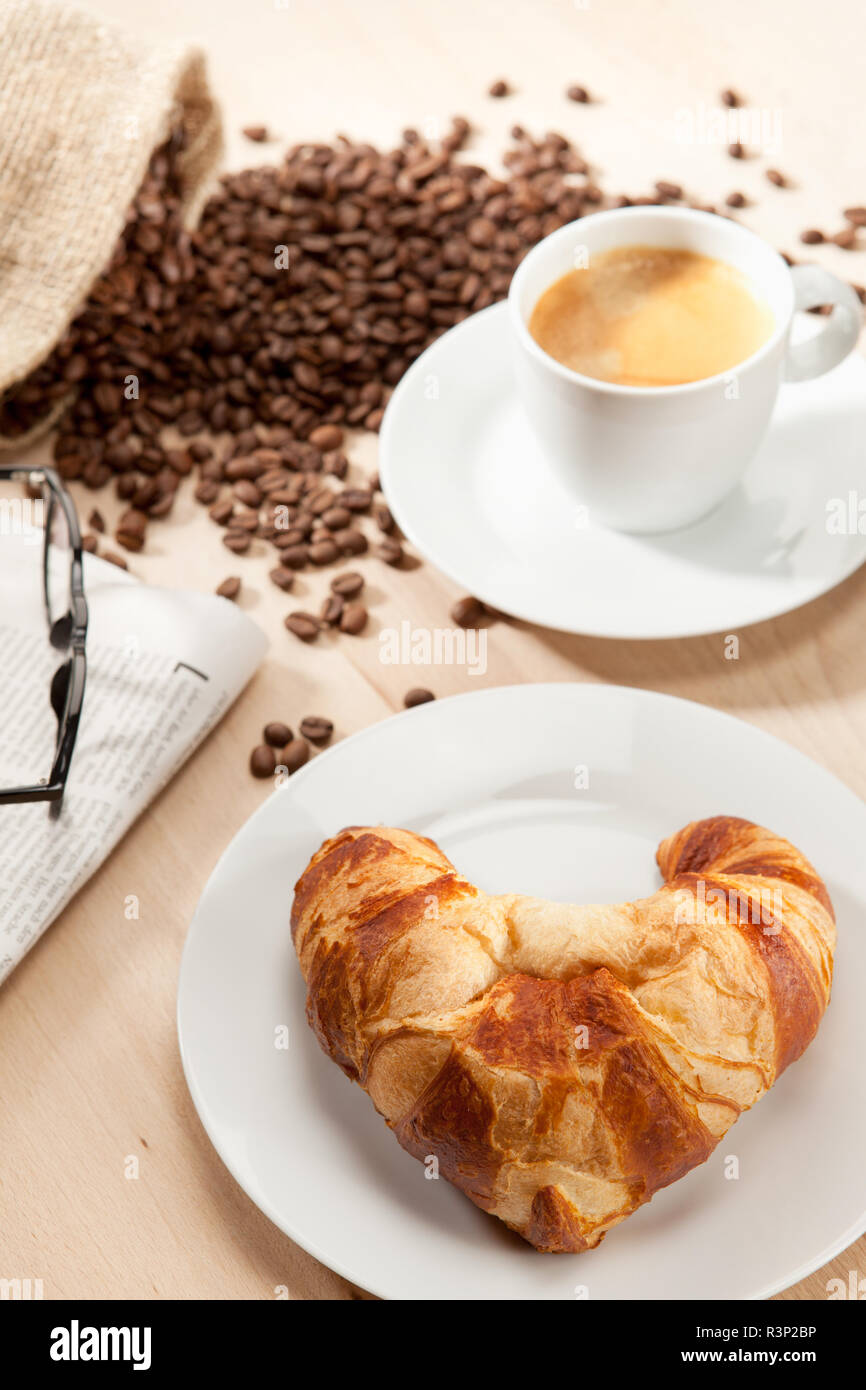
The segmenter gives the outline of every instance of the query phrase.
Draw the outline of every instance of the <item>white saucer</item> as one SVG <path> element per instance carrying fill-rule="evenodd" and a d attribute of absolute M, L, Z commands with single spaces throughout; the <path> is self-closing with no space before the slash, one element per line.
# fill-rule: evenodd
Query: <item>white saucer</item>
<path fill-rule="evenodd" d="M 204 1127 L 233 1176 L 271 1220 L 316 1257 L 368 1290 L 393 1299 L 574 1299 L 584 1287 L 591 1299 L 759 1298 L 784 1289 L 843 1250 L 866 1228 L 866 1109 L 861 1103 L 866 1045 L 866 807 L 851 791 L 809 759 L 750 725 L 700 705 L 640 690 L 563 683 L 490 689 L 425 705 L 375 725 L 316 758 L 264 803 L 223 855 L 204 893 L 186 941 L 179 986 L 178 1025 L 186 1078 Z M 653 857 L 659 840 L 694 818 L 720 813 L 746 816 L 793 840 L 824 876 L 837 911 L 839 940 L 832 1000 L 815 1041 L 752 1111 L 742 1116 L 707 1162 L 663 1191 L 586 1255 L 540 1255 L 444 1181 L 426 1181 L 424 1167 L 401 1149 L 366 1096 L 323 1054 L 305 1020 L 303 983 L 290 938 L 289 917 L 295 882 L 322 840 L 347 824 L 398 824 L 434 837 L 463 873 L 489 892 L 519 891 L 565 901 L 621 901 L 653 892 L 660 881 Z M 588 766 L 590 789 L 575 791 L 576 766 Z M 740 1161 L 737 1181 L 725 1176 L 730 1154 Z"/>
<path fill-rule="evenodd" d="M 381 432 L 380 473 L 390 507 L 407 538 L 434 564 L 471 594 L 520 619 L 565 631 L 615 638 L 670 638 L 737 629 L 796 608 L 832 588 L 866 561 L 866 517 L 863 534 L 834 535 L 827 530 L 827 502 L 866 492 L 866 362 L 856 354 L 832 372 L 813 382 L 783 387 L 769 435 L 741 485 L 710 516 L 682 531 L 641 538 L 581 524 L 578 504 L 553 477 L 516 399 L 511 371 L 507 306 L 499 303 L 461 323 L 432 345 L 402 378 L 387 409 Z"/>

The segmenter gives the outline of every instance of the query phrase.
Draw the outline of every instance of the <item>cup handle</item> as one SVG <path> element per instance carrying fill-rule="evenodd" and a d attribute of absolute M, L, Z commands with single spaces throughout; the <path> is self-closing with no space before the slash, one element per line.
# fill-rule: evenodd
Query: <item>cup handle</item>
<path fill-rule="evenodd" d="M 822 375 L 840 363 L 856 346 L 862 325 L 863 313 L 858 296 L 854 289 L 832 273 L 817 265 L 802 265 L 791 268 L 795 297 L 795 310 L 805 310 L 828 304 L 834 306 L 823 330 L 806 340 L 794 345 L 789 344 L 784 367 L 784 381 L 801 382 Z"/>

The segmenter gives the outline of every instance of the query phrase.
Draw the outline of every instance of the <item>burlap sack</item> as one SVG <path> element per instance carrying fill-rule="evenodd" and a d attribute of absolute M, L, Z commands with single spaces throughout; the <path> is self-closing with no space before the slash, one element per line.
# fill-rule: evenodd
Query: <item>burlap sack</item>
<path fill-rule="evenodd" d="M 109 259 L 124 225 L 126 211 L 142 181 L 153 149 L 165 139 L 172 121 L 182 120 L 188 135 L 183 172 L 189 216 L 194 216 L 222 148 L 221 116 L 209 89 L 202 53 L 179 44 L 156 46 L 115 28 L 75 8 L 39 0 L 0 0 L 0 394 L 45 359 L 74 317 Z"/>

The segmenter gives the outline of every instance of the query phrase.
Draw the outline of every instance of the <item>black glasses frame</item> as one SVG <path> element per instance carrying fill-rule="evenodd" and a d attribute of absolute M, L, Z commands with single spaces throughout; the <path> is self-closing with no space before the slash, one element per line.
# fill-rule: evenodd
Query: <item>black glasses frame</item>
<path fill-rule="evenodd" d="M 66 661 L 56 670 L 51 687 L 51 702 L 59 721 L 53 763 L 49 777 L 32 786 L 21 786 L 0 791 L 0 805 L 45 801 L 52 802 L 51 814 L 59 814 L 78 730 L 86 680 L 86 661 L 85 648 L 88 620 L 88 610 L 84 592 L 81 534 L 74 502 L 56 471 L 50 468 L 23 468 L 17 465 L 0 465 L 0 480 L 18 480 L 41 488 L 46 507 L 43 554 L 43 588 L 51 645 L 66 655 Z M 68 526 L 71 570 L 70 581 L 70 601 L 68 611 L 52 622 L 49 586 L 51 530 L 57 507 L 63 511 Z"/>

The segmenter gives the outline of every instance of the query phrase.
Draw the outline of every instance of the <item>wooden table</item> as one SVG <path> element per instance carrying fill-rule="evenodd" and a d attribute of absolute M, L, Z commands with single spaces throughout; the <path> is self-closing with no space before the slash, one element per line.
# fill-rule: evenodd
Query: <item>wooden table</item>
<path fill-rule="evenodd" d="M 198 507 L 186 496 L 131 569 L 150 581 L 211 589 L 230 572 L 243 576 L 242 604 L 270 635 L 273 647 L 263 668 L 231 713 L 13 975 L 0 996 L 0 1093 L 3 1103 L 0 1185 L 0 1275 L 43 1279 L 45 1297 L 256 1298 L 340 1299 L 363 1296 L 283 1237 L 250 1202 L 225 1171 L 199 1124 L 181 1073 L 174 1019 L 176 980 L 185 933 L 199 895 L 221 851 L 269 789 L 247 775 L 247 756 L 265 720 L 327 713 L 342 737 L 398 709 L 407 686 L 427 683 L 440 697 L 467 688 L 466 674 L 453 667 L 403 670 L 379 663 L 376 630 L 410 616 L 416 625 L 443 626 L 456 591 L 427 563 L 402 573 L 365 559 L 375 619 L 366 635 L 305 647 L 283 630 L 287 601 L 265 578 L 265 555 L 236 561 Z M 833 0 L 817 9 L 810 0 L 730 0 L 722 9 L 703 0 L 509 0 L 438 0 L 434 6 L 397 0 L 255 0 L 240 6 L 232 0 L 90 0 L 91 9 L 157 35 L 197 37 L 210 55 L 212 80 L 225 105 L 232 166 L 274 155 L 240 139 L 240 126 L 262 120 L 285 139 L 322 138 L 338 131 L 387 142 L 409 123 L 434 131 L 459 111 L 478 125 L 478 157 L 494 160 L 515 120 L 534 130 L 560 129 L 579 140 L 609 189 L 643 193 L 657 176 L 680 181 L 704 199 L 717 201 L 736 187 L 756 199 L 743 220 L 794 253 L 802 227 L 841 228 L 841 207 L 866 201 L 862 177 L 862 15 L 856 0 Z M 566 636 L 516 623 L 499 623 L 490 630 L 488 671 L 471 686 L 535 679 L 605 681 L 665 691 L 729 710 L 787 740 L 866 793 L 866 659 L 863 632 L 865 569 L 829 595 L 786 617 L 741 631 L 739 661 L 725 660 L 722 635 L 685 641 L 619 642 Z M 676 112 L 711 106 L 729 84 L 782 124 L 784 145 L 767 160 L 732 161 L 720 148 L 676 143 Z M 782 1296 L 825 1299 L 827 1279 L 866 1267 L 864 1239 Z M 866 281 L 866 254 L 819 247 L 816 258 L 853 280 Z M 762 176 L 768 162 L 790 173 L 797 187 L 776 191 Z M 576 81 L 601 98 L 589 107 L 566 102 L 563 89 Z M 515 85 L 515 95 L 497 103 L 485 91 L 500 75 Z M 372 467 L 376 441 L 366 438 L 353 456 Z M 140 921 L 125 921 L 124 898 L 139 895 Z M 129 1155 L 139 1159 L 139 1180 L 124 1177 Z M 328 581 L 315 575 L 307 591 L 315 601 Z M 84 517 L 95 499 L 78 494 Z M 117 505 L 97 499 L 110 517 Z"/>

